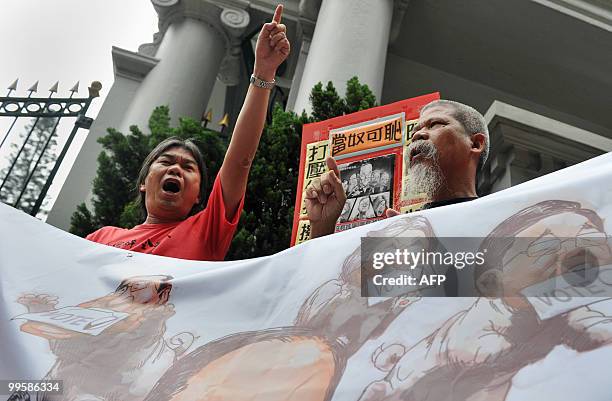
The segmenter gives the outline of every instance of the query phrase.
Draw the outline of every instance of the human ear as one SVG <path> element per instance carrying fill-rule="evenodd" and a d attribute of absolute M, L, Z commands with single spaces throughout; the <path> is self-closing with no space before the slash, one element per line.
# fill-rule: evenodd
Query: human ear
<path fill-rule="evenodd" d="M 485 140 L 486 138 L 484 134 L 480 133 L 476 133 L 471 135 L 471 140 L 472 146 L 471 144 L 472 149 L 478 150 L 481 152 L 484 150 L 485 146 Z"/>
<path fill-rule="evenodd" d="M 146 193 L 146 188 L 144 184 L 141 184 L 139 187 L 139 191 L 144 193 L 145 191 Z"/>

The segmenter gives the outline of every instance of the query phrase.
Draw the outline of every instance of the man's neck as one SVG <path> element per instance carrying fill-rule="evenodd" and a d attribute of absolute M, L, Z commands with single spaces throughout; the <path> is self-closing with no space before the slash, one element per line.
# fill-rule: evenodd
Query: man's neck
<path fill-rule="evenodd" d="M 467 188 L 452 190 L 448 188 L 443 189 L 445 190 L 440 191 L 433 196 L 430 202 L 439 202 L 453 199 L 462 198 L 476 198 L 477 196 L 476 192 L 474 188 L 469 189 Z"/>

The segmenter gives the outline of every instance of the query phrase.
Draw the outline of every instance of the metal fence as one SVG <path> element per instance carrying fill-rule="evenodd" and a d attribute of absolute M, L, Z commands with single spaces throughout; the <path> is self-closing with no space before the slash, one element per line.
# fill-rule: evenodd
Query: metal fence
<path fill-rule="evenodd" d="M 84 98 L 76 97 L 79 85 L 78 81 L 69 91 L 70 97 L 53 97 L 58 93 L 58 82 L 49 89 L 49 95 L 45 98 L 32 96 L 37 92 L 38 82 L 31 86 L 26 97 L 12 96 L 17 90 L 18 79 L 9 86 L 7 95 L 0 98 L 0 117 L 13 118 L 7 130 L 1 135 L 0 150 L 6 151 L 10 143 L 12 150 L 9 156 L 9 164 L 0 174 L 0 200 L 35 216 L 39 211 L 56 174 L 79 128 L 89 129 L 93 120 L 85 115 L 93 99 L 99 96 L 102 85 L 97 81 L 92 82 L 88 89 L 88 97 Z M 71 131 L 57 156 L 51 149 L 57 140 L 57 130 L 62 119 L 73 118 L 74 124 Z M 22 129 L 17 128 L 20 119 L 26 119 L 29 123 Z"/>

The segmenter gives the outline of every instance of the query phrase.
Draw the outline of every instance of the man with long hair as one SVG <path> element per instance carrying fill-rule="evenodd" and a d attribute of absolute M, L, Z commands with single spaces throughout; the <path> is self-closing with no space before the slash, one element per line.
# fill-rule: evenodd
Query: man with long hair
<path fill-rule="evenodd" d="M 255 51 L 255 62 L 251 83 L 238 119 L 223 163 L 219 171 L 205 207 L 205 177 L 204 162 L 198 148 L 193 142 L 172 138 L 162 142 L 148 155 L 141 169 L 137 184 L 137 190 L 140 194 L 140 203 L 147 214 L 144 223 L 129 230 L 116 227 L 104 227 L 86 237 L 93 241 L 134 251 L 194 260 L 223 260 L 233 237 L 242 208 L 250 168 L 255 155 L 262 132 L 269 98 L 277 68 L 289 56 L 290 44 L 287 38 L 285 25 L 281 24 L 283 5 L 278 5 L 271 22 L 264 24 L 259 35 Z"/>

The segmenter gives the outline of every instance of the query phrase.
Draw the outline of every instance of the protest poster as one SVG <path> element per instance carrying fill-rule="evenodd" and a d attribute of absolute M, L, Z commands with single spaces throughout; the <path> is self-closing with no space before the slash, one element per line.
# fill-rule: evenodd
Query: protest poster
<path fill-rule="evenodd" d="M 440 98 L 438 92 L 377 107 L 315 123 L 304 125 L 303 129 L 298 184 L 295 206 L 291 245 L 299 244 L 309 239 L 310 225 L 308 221 L 304 194 L 311 182 L 327 171 L 325 160 L 328 156 L 333 157 L 338 163 L 344 188 L 347 193 L 347 202 L 336 225 L 336 232 L 367 224 L 384 218 L 384 210 L 388 208 L 417 210 L 417 206 L 423 203 L 424 198 L 408 194 L 409 179 L 406 169 L 406 151 L 412 131 L 417 122 L 420 108 L 432 101 Z"/>

